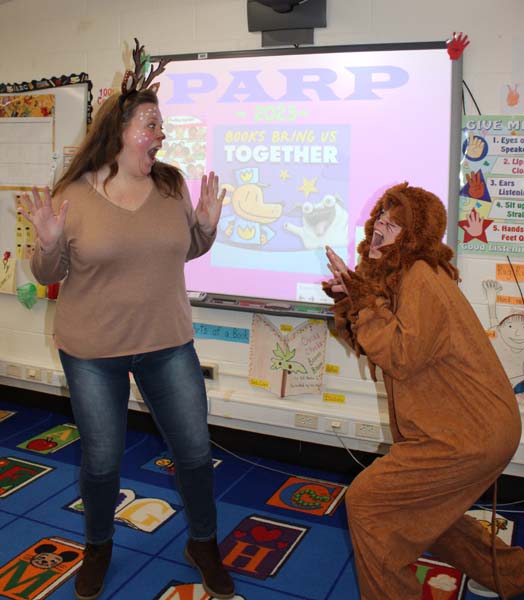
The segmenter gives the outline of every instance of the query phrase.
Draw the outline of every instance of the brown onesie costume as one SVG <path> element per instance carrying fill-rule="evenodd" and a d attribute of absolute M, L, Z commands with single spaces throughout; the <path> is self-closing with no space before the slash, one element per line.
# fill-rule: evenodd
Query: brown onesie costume
<path fill-rule="evenodd" d="M 382 370 L 388 398 L 390 423 L 394 443 L 387 455 L 376 460 L 353 481 L 346 495 L 346 505 L 362 600 L 420 600 L 421 587 L 409 565 L 426 551 L 451 564 L 490 589 L 495 589 L 489 532 L 478 521 L 463 515 L 498 477 L 516 452 L 521 434 L 521 418 L 511 385 L 474 311 L 457 286 L 458 271 L 451 264 L 452 250 L 440 242 L 445 231 L 446 215 L 441 201 L 430 192 L 403 184 L 387 190 L 373 210 L 366 226 L 366 238 L 358 248 L 362 258 L 354 273 L 341 274 L 349 294 L 335 294 L 334 318 L 340 336 Z M 497 542 L 497 559 L 503 591 L 509 598 L 524 592 L 524 549 Z M 388 209 L 403 230 L 393 244 L 381 247 L 381 258 L 368 258 L 374 222 L 382 209 Z"/>

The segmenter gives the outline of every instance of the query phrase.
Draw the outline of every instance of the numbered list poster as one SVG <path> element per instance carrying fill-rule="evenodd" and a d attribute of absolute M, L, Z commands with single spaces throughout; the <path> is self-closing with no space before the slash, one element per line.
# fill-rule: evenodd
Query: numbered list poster
<path fill-rule="evenodd" d="M 458 254 L 507 255 L 516 259 L 524 256 L 524 116 L 464 116 L 462 131 L 462 157 L 460 173 L 460 188 L 458 238 Z"/>

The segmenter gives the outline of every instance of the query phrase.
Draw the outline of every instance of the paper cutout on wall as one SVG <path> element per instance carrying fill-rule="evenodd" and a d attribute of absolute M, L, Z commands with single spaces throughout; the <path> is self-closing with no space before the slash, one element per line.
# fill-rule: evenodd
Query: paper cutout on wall
<path fill-rule="evenodd" d="M 281 397 L 306 393 L 320 393 L 323 379 L 327 330 L 326 321 L 305 321 L 286 335 L 281 332 L 265 316 L 253 314 L 250 349 L 249 382 L 253 385 L 268 389 Z"/>
<path fill-rule="evenodd" d="M 16 258 L 12 256 L 11 251 L 4 251 L 3 256 L 2 265 L 0 265 L 0 292 L 5 293 L 15 293 L 16 285 L 15 281 L 16 263 Z"/>
<path fill-rule="evenodd" d="M 501 85 L 500 90 L 500 105 L 502 114 L 515 115 L 519 115 L 523 114 L 524 106 L 524 95 L 521 90 L 524 90 L 524 81 L 513 81 L 506 84 Z"/>

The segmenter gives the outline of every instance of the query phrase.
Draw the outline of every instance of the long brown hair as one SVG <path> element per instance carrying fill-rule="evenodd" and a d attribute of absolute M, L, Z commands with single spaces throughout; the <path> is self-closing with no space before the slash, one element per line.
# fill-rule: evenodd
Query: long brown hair
<path fill-rule="evenodd" d="M 87 172 L 96 172 L 105 166 L 109 166 L 109 174 L 103 183 L 104 188 L 111 179 L 115 177 L 118 171 L 117 157 L 123 147 L 122 136 L 124 130 L 140 105 L 147 103 L 158 105 L 158 100 L 155 91 L 147 89 L 142 91 L 132 93 L 126 97 L 115 95 L 109 97 L 100 108 L 89 131 L 66 171 L 61 177 L 55 186 L 53 191 L 54 195 L 82 177 Z M 178 168 L 155 160 L 151 173 L 151 177 L 161 192 L 167 195 L 180 196 L 183 178 Z"/>

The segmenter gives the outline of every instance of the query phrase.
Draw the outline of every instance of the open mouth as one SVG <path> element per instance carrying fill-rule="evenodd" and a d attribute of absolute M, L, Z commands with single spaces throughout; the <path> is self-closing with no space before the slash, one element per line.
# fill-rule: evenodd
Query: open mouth
<path fill-rule="evenodd" d="M 335 218 L 335 211 L 331 208 L 326 209 L 317 209 L 312 213 L 306 216 L 305 220 L 315 233 L 319 237 L 323 236 L 332 224 Z"/>
<path fill-rule="evenodd" d="M 384 238 L 384 236 L 378 231 L 376 229 L 373 233 L 373 236 L 371 242 L 371 247 L 373 248 L 377 248 L 381 246 L 383 242 Z"/>
<path fill-rule="evenodd" d="M 160 148 L 157 147 L 150 149 L 147 153 L 150 158 L 150 159 L 154 161 L 156 157 L 156 155 L 159 149 Z"/>

